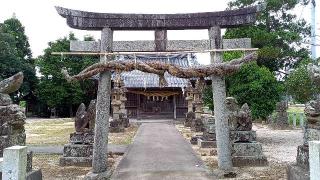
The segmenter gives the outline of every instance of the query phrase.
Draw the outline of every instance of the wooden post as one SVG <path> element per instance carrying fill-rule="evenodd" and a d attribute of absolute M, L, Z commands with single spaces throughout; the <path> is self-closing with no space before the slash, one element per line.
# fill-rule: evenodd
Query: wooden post
<path fill-rule="evenodd" d="M 212 84 L 213 94 L 214 108 L 216 127 L 217 148 L 218 158 L 218 163 L 219 169 L 226 171 L 231 170 L 232 168 L 231 150 L 229 134 L 229 127 L 226 112 L 226 103 L 225 105 L 226 97 L 226 92 L 225 81 L 224 77 L 218 76 L 212 76 Z M 221 37 L 221 31 L 220 27 L 217 26 L 209 28 L 209 36 L 210 44 L 211 48 L 217 49 L 222 48 Z M 221 52 L 211 52 L 211 63 L 218 63 L 223 61 Z"/>
<path fill-rule="evenodd" d="M 178 118 L 177 117 L 176 112 L 176 95 L 173 95 L 173 99 L 174 113 L 174 119 Z"/>
<path fill-rule="evenodd" d="M 111 85 L 111 71 L 106 71 L 108 72 L 101 73 L 99 79 L 97 98 L 96 110 L 95 133 L 94 139 L 93 152 L 92 173 L 86 176 L 90 176 L 90 179 L 98 179 L 106 176 L 107 172 L 107 148 L 108 142 L 109 120 L 110 105 Z M 101 52 L 112 52 L 113 32 L 110 28 L 103 28 L 101 35 Z M 100 58 L 100 62 L 110 61 L 111 59 L 110 57 L 102 56 Z"/>

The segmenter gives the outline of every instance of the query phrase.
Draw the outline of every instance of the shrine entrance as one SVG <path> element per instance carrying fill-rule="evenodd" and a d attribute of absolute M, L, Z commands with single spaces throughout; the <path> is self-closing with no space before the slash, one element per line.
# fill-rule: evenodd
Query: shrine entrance
<path fill-rule="evenodd" d="M 238 50 L 243 51 L 256 51 L 256 49 L 243 49 L 243 40 L 238 41 L 237 43 L 231 42 L 231 46 L 236 49 L 225 49 L 222 39 L 221 32 L 221 28 L 234 28 L 254 23 L 258 14 L 262 8 L 260 5 L 247 8 L 217 12 L 196 13 L 186 14 L 121 14 L 99 13 L 86 12 L 57 7 L 56 8 L 59 14 L 66 19 L 69 26 L 76 29 L 87 30 L 101 30 L 101 40 L 98 42 L 82 42 L 71 44 L 71 51 L 88 51 L 95 55 L 100 55 L 100 62 L 88 67 L 77 75 L 73 76 L 69 75 L 66 69 L 62 72 L 69 81 L 89 78 L 99 73 L 99 83 L 97 97 L 95 132 L 93 154 L 93 170 L 87 175 L 88 179 L 101 179 L 106 176 L 108 168 L 107 165 L 107 149 L 109 121 L 111 86 L 111 71 L 130 72 L 137 70 L 158 75 L 159 86 L 164 87 L 168 85 L 168 80 L 165 76 L 169 74 L 175 77 L 189 79 L 196 78 L 201 81 L 210 76 L 212 80 L 216 127 L 218 160 L 218 165 L 220 170 L 229 171 L 232 167 L 228 122 L 227 120 L 225 98 L 226 100 L 225 76 L 233 73 L 240 69 L 242 64 L 255 60 L 258 54 L 253 53 L 242 58 L 233 60 L 229 62 L 223 62 L 222 52 Z M 179 54 L 187 52 L 199 53 L 202 52 L 210 52 L 212 64 L 208 66 L 184 68 L 170 63 L 156 62 L 126 61 L 114 61 L 116 55 L 157 54 L 162 54 L 166 55 L 171 54 Z M 155 30 L 155 41 L 148 41 L 130 42 L 126 41 L 118 42 L 113 40 L 113 30 Z M 197 41 L 167 41 L 167 30 L 183 30 L 185 29 L 208 29 L 209 39 Z M 167 102 L 159 103 L 153 103 L 148 101 L 148 95 L 140 96 L 139 101 L 143 101 L 144 105 L 140 106 L 144 113 L 152 112 L 159 113 L 167 111 L 166 103 L 172 102 L 169 97 Z M 120 101 L 123 95 L 122 90 L 118 87 L 117 98 L 114 103 L 118 107 L 122 105 Z M 200 110 L 200 106 L 196 109 Z"/>

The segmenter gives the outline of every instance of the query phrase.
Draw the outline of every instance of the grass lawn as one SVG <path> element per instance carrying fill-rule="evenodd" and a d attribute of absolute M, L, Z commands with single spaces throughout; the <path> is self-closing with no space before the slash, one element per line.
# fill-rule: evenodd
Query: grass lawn
<path fill-rule="evenodd" d="M 48 145 L 63 145 L 68 143 L 71 132 L 72 133 L 75 131 L 74 126 L 74 120 L 71 118 L 59 118 L 57 119 L 40 119 L 27 121 L 25 128 L 27 137 L 26 141 L 27 145 L 39 146 Z M 130 144 L 138 128 L 136 125 L 132 125 L 123 133 L 109 133 L 109 144 Z"/>

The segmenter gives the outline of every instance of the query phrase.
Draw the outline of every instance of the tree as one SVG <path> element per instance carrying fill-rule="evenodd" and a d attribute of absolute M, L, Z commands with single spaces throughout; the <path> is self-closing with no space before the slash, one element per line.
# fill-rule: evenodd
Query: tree
<path fill-rule="evenodd" d="M 292 95 L 295 101 L 299 102 L 300 103 L 305 103 L 312 99 L 314 95 L 320 92 L 320 89 L 314 84 L 312 82 L 307 70 L 307 63 L 312 61 L 308 60 L 307 60 L 303 62 L 305 63 L 301 63 L 299 67 L 297 68 L 291 73 L 290 74 L 285 81 L 285 86 L 289 95 Z"/>
<path fill-rule="evenodd" d="M 37 90 L 37 95 L 41 101 L 45 104 L 50 108 L 65 107 L 69 107 L 69 112 L 72 117 L 73 113 L 73 106 L 76 106 L 83 102 L 90 102 L 90 100 L 95 98 L 95 86 L 93 80 L 86 80 L 88 81 L 70 83 L 66 81 L 61 72 L 62 67 L 68 67 L 69 72 L 74 74 L 79 72 L 86 67 L 94 63 L 95 59 L 91 57 L 71 56 L 63 57 L 51 55 L 52 52 L 68 52 L 70 48 L 70 40 L 76 40 L 73 34 L 70 34 L 68 38 L 67 37 L 57 40 L 53 42 L 49 42 L 49 47 L 45 51 L 44 55 L 39 57 L 37 60 L 37 64 L 40 72 L 42 76 L 39 84 Z"/>
<path fill-rule="evenodd" d="M 30 47 L 27 36 L 25 35 L 24 28 L 19 20 L 15 18 L 10 18 L 12 19 L 5 20 L 4 23 L 0 24 L 0 62 L 1 60 L 0 69 L 0 79 L 3 79 L 13 75 L 21 70 L 25 75 L 24 82 L 22 86 L 19 91 L 13 94 L 14 100 L 18 101 L 28 95 L 33 93 L 34 90 L 37 83 L 37 79 L 35 73 L 35 67 L 32 58 Z"/>
<path fill-rule="evenodd" d="M 265 67 L 260 67 L 255 63 L 251 63 L 243 66 L 239 72 L 227 78 L 228 88 L 228 94 L 236 98 L 240 105 L 241 104 L 248 103 L 251 109 L 253 117 L 256 119 L 265 119 L 269 115 L 275 110 L 276 103 L 280 100 L 283 90 L 283 86 L 276 80 L 275 75 L 271 72 Z"/>
<path fill-rule="evenodd" d="M 241 8 L 254 5 L 252 4 L 265 3 L 267 8 L 259 15 L 256 24 L 244 27 L 228 29 L 225 34 L 225 38 L 251 38 L 253 47 L 261 49 L 259 51 L 258 65 L 263 65 L 273 71 L 277 71 L 285 67 L 289 68 L 294 67 L 296 63 L 308 57 L 308 50 L 302 47 L 303 42 L 306 37 L 310 36 L 310 31 L 305 20 L 298 19 L 296 15 L 291 14 L 290 11 L 300 3 L 306 5 L 307 1 L 287 0 L 232 0 L 229 4 L 229 8 L 232 9 Z"/>

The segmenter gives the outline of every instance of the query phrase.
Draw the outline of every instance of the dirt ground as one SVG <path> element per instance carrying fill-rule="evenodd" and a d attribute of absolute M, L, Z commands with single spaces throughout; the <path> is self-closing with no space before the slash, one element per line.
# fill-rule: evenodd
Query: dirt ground
<path fill-rule="evenodd" d="M 241 179 L 270 180 L 287 179 L 286 172 L 286 168 L 289 163 L 294 163 L 296 158 L 297 146 L 302 143 L 302 129 L 284 130 L 274 130 L 265 125 L 258 124 L 254 124 L 253 130 L 257 131 L 257 141 L 262 143 L 263 150 L 269 162 L 269 165 L 265 167 L 253 167 L 233 168 L 237 175 L 237 179 Z M 216 149 L 212 148 L 200 148 L 197 146 L 193 145 L 193 148 L 199 155 L 207 165 L 209 169 L 214 171 L 218 168 L 217 155 Z M 187 128 L 182 125 L 176 125 L 177 129 L 182 133 L 185 138 L 189 141 L 192 136 L 200 133 L 195 133 L 191 132 L 190 128 Z"/>
<path fill-rule="evenodd" d="M 37 155 L 33 155 L 33 166 L 36 170 L 41 168 L 44 180 L 68 180 L 73 179 L 71 180 L 83 179 L 86 174 L 91 170 L 91 167 L 79 167 L 73 166 L 63 167 L 59 166 L 59 161 L 60 155 L 52 155 L 41 154 Z M 108 158 L 108 165 L 111 170 L 115 169 L 115 164 L 118 163 L 122 156 L 118 156 L 114 155 L 114 156 Z"/>

